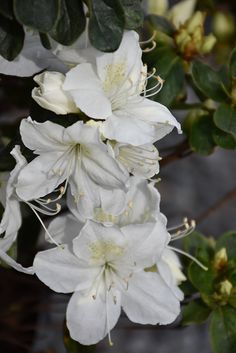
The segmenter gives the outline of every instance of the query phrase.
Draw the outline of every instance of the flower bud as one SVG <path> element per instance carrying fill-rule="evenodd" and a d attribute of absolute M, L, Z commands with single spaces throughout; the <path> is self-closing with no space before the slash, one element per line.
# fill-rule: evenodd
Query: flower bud
<path fill-rule="evenodd" d="M 184 0 L 179 2 L 178 2 L 170 9 L 169 16 L 168 16 L 172 23 L 178 28 L 189 19 L 192 15 L 196 4 L 196 0 Z"/>
<path fill-rule="evenodd" d="M 234 18 L 231 14 L 227 13 L 218 12 L 214 15 L 213 20 L 213 31 L 217 38 L 221 39 L 219 40 L 224 40 L 229 38 L 233 36 L 235 31 L 235 27 Z"/>
<path fill-rule="evenodd" d="M 213 48 L 216 43 L 217 39 L 216 38 L 213 34 L 209 34 L 208 36 L 205 36 L 205 38 L 203 42 L 201 50 L 202 54 L 207 54 L 211 52 Z"/>
<path fill-rule="evenodd" d="M 46 71 L 34 77 L 34 81 L 39 85 L 39 87 L 35 87 L 32 92 L 32 97 L 40 106 L 53 112 L 57 114 L 62 114 L 75 113 L 80 111 L 75 105 L 72 99 L 67 92 L 64 92 L 62 88 L 63 82 L 64 84 L 65 77 L 62 73 L 56 72 L 52 72 Z"/>
<path fill-rule="evenodd" d="M 231 293 L 233 287 L 232 283 L 228 280 L 227 279 L 225 280 L 220 283 L 220 288 L 219 286 L 220 292 L 221 294 L 225 296 L 229 296 Z"/>
<path fill-rule="evenodd" d="M 214 268 L 218 271 L 222 270 L 223 269 L 227 266 L 228 258 L 226 248 L 222 248 L 215 254 L 214 261 Z"/>
<path fill-rule="evenodd" d="M 148 0 L 147 3 L 147 12 L 152 14 L 159 15 L 164 15 L 166 12 L 168 8 L 168 0 Z"/>

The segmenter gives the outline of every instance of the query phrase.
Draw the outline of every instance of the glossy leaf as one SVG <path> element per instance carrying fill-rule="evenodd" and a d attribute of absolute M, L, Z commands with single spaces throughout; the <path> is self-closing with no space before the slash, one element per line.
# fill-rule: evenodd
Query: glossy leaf
<path fill-rule="evenodd" d="M 98 49 L 105 52 L 112 52 L 116 50 L 119 46 L 122 39 L 123 34 L 123 30 L 125 26 L 125 17 L 123 9 L 119 0 L 114 1 L 112 0 L 91 0 L 91 16 L 89 24 L 89 37 L 92 45 Z"/>
<path fill-rule="evenodd" d="M 58 42 L 64 45 L 71 45 L 79 36 L 83 32 L 85 28 L 86 22 L 82 1 L 78 0 L 61 0 L 60 5 L 60 13 L 59 18 L 56 24 L 50 32 L 51 37 Z"/>
<path fill-rule="evenodd" d="M 14 20 L 10 20 L 0 15 L 0 55 L 1 55 L 6 59 L 10 61 L 14 59 L 20 52 L 23 46 L 24 40 L 24 35 L 25 37 L 24 31 L 21 25 L 15 21 Z"/>
<path fill-rule="evenodd" d="M 214 149 L 215 145 L 214 139 L 213 138 L 212 133 L 214 126 L 212 118 L 210 116 L 204 115 L 206 116 L 201 116 L 195 120 L 193 124 L 192 125 L 190 137 L 190 145 L 193 150 L 198 153 L 204 155 L 208 155 L 212 153 Z"/>
<path fill-rule="evenodd" d="M 157 15 L 156 15 L 150 14 L 152 15 L 148 15 L 145 19 L 147 21 L 152 25 L 154 29 L 165 33 L 166 34 L 170 36 L 173 36 L 175 29 L 172 23 L 170 22 L 164 17 Z"/>
<path fill-rule="evenodd" d="M 141 1 L 139 0 L 120 0 L 124 11 L 125 17 L 125 28 L 128 29 L 135 29 L 141 27 L 143 22 L 143 11 L 141 5 Z"/>
<path fill-rule="evenodd" d="M 213 139 L 216 145 L 225 149 L 235 149 L 236 147 L 236 140 L 233 135 L 225 132 L 215 127 L 213 131 Z"/>
<path fill-rule="evenodd" d="M 219 307 L 213 311 L 211 321 L 210 328 L 211 342 L 214 353 L 231 353 L 235 352 L 236 342 L 236 310 L 229 306 L 223 306 Z"/>
<path fill-rule="evenodd" d="M 14 9 L 15 15 L 18 21 L 23 24 L 29 27 L 36 29 L 41 32 L 47 32 L 51 30 L 55 24 L 58 18 L 59 14 L 59 10 L 60 0 L 14 0 Z"/>
<path fill-rule="evenodd" d="M 228 105 L 227 104 L 223 104 L 219 106 L 214 115 L 214 121 L 217 127 L 222 130 L 228 133 L 235 134 L 236 134 L 236 108 Z"/>
<path fill-rule="evenodd" d="M 224 81 L 222 78 L 222 74 L 219 72 L 214 71 L 214 70 L 205 64 L 199 61 L 194 61 L 192 64 L 191 72 L 193 80 L 193 81 L 196 86 L 201 92 L 205 94 L 205 96 L 219 102 L 225 101 L 229 98 L 228 97 L 224 89 Z"/>
<path fill-rule="evenodd" d="M 211 309 L 205 305 L 203 301 L 200 299 L 196 299 L 198 300 L 192 301 L 183 307 L 182 312 L 182 318 L 181 323 L 184 325 L 189 325 L 194 323 L 199 324 L 205 321 L 208 317 L 211 311 Z"/>

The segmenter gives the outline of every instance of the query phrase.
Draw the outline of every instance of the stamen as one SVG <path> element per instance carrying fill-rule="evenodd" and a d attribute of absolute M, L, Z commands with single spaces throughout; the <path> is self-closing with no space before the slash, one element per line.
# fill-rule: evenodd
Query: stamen
<path fill-rule="evenodd" d="M 167 246 L 168 249 L 169 247 L 169 249 L 181 254 L 187 257 L 193 261 L 200 267 L 204 270 L 207 271 L 208 271 L 208 267 L 204 266 L 202 263 L 193 256 L 184 251 L 177 248 L 171 246 Z"/>
<path fill-rule="evenodd" d="M 171 233 L 171 241 L 172 241 L 183 238 L 191 234 L 194 230 L 196 226 L 196 224 L 195 220 L 191 220 L 190 223 L 187 218 L 183 218 L 183 223 L 167 229 L 170 232 L 174 230 L 175 231 L 172 235 Z M 181 228 L 184 227 L 184 229 Z"/>
<path fill-rule="evenodd" d="M 154 30 L 152 36 L 148 39 L 144 41 L 140 41 L 139 43 L 140 45 L 147 44 L 151 42 L 155 39 L 157 32 L 158 31 Z"/>
<path fill-rule="evenodd" d="M 152 51 L 156 48 L 156 44 L 157 45 L 155 41 L 152 41 L 152 46 L 147 48 L 143 49 L 142 50 L 143 53 L 147 53 Z"/>
<path fill-rule="evenodd" d="M 38 219 L 46 233 L 50 239 L 56 246 L 60 247 L 61 245 L 53 239 L 53 238 L 44 224 L 42 220 L 32 205 L 28 202 L 25 203 L 28 204 L 28 205 L 32 210 Z"/>

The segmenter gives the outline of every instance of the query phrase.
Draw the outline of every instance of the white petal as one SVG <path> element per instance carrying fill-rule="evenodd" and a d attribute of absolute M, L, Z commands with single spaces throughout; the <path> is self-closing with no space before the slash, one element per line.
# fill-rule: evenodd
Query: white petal
<path fill-rule="evenodd" d="M 121 228 L 122 233 L 126 235 L 126 239 L 129 241 L 130 247 L 130 254 L 131 252 L 135 263 L 142 268 L 152 266 L 161 255 L 165 247 L 168 243 L 170 239 L 169 233 L 167 232 L 166 228 L 161 220 L 157 220 L 152 223 L 136 224 L 132 224 L 125 226 Z M 129 256 L 129 253 L 126 255 Z"/>
<path fill-rule="evenodd" d="M 119 228 L 115 226 L 107 227 L 101 224 L 91 221 L 87 221 L 80 233 L 80 236 L 74 239 L 73 244 L 73 248 L 74 252 L 78 257 L 90 265 L 97 265 L 95 266 L 103 265 L 104 263 L 121 257 L 127 248 L 127 241 L 122 233 Z"/>
<path fill-rule="evenodd" d="M 133 31 L 125 31 L 119 48 L 114 53 L 105 53 L 96 58 L 97 68 L 97 73 L 103 84 L 103 88 L 109 98 L 125 94 L 124 99 L 126 100 L 128 95 L 133 95 L 134 93 L 139 94 L 138 87 L 142 77 L 141 74 L 143 64 L 141 59 L 142 53 L 139 43 L 139 38 L 137 33 Z"/>
<path fill-rule="evenodd" d="M 71 337 L 82 344 L 87 345 L 91 345 L 96 343 L 103 339 L 107 334 L 116 324 L 120 315 L 120 297 L 119 293 L 115 293 L 117 299 L 115 300 L 110 290 L 109 293 L 102 282 L 101 284 L 95 300 L 92 295 L 84 296 L 77 292 L 73 294 L 68 306 L 66 315 L 67 319 L 67 324 Z"/>
<path fill-rule="evenodd" d="M 122 293 L 122 307 L 130 320 L 142 324 L 168 324 L 174 321 L 177 317 L 180 311 L 180 307 L 179 302 L 170 289 L 158 274 L 149 272 L 139 272 L 141 273 L 134 274 L 129 281 L 128 289 Z"/>
<path fill-rule="evenodd" d="M 62 244 L 67 244 L 71 242 L 77 236 L 78 236 L 84 224 L 83 223 L 78 221 L 72 214 L 68 213 L 65 215 L 59 216 L 53 219 L 50 223 L 49 228 L 48 226 L 48 231 L 52 237 L 57 243 Z M 46 234 L 47 241 L 51 242 L 51 241 Z"/>
<path fill-rule="evenodd" d="M 87 63 L 83 63 L 70 70 L 66 75 L 65 84 L 64 82 L 63 89 L 66 91 L 70 92 L 71 96 L 72 96 L 77 107 L 83 111 L 87 115 L 95 119 L 104 119 L 111 115 L 111 104 L 108 98 L 106 97 L 102 87 L 102 83 L 97 76 L 91 64 Z"/>
<path fill-rule="evenodd" d="M 32 274 L 32 276 L 35 272 L 33 267 L 27 267 L 29 268 L 24 267 L 20 264 L 18 263 L 7 254 L 3 251 L 0 248 L 0 259 L 4 261 L 5 263 L 13 268 L 18 271 L 24 273 L 28 274 Z M 1 248 L 1 244 L 0 242 L 0 246 Z"/>
<path fill-rule="evenodd" d="M 69 249 L 67 245 L 63 245 L 63 246 L 40 252 L 35 257 L 33 266 L 36 274 L 40 280 L 53 290 L 57 292 L 64 293 L 69 293 L 75 291 L 76 287 L 84 282 L 86 282 L 87 287 L 87 282 L 92 283 L 97 273 L 97 269 L 90 269 L 87 267 L 83 267 L 83 264 L 79 260 Z"/>
<path fill-rule="evenodd" d="M 18 182 L 16 186 L 16 191 L 19 197 L 24 200 L 29 200 L 36 199 L 40 197 L 44 196 L 50 193 L 68 177 L 67 165 L 68 163 L 68 156 L 63 154 L 63 152 L 52 152 L 50 153 L 45 153 L 40 156 L 36 158 L 25 167 L 21 171 L 18 178 Z"/>
<path fill-rule="evenodd" d="M 114 216 L 118 215 L 122 212 L 123 212 L 125 207 L 126 201 L 126 193 L 121 189 L 108 190 L 100 187 L 99 192 L 101 200 L 101 209 L 106 213 Z"/>
<path fill-rule="evenodd" d="M 161 258 L 158 262 L 157 264 L 157 268 L 160 275 L 165 282 L 171 290 L 178 300 L 183 300 L 184 296 L 183 292 L 179 289 L 177 285 L 174 277 L 172 273 L 170 268 L 166 262 Z"/>
<path fill-rule="evenodd" d="M 135 177 L 130 177 L 130 186 L 129 190 L 127 194 L 127 205 L 125 211 L 119 216 L 118 223 L 121 227 L 129 224 L 150 222 L 155 221 L 157 217 L 160 213 L 160 194 L 152 183 L 148 183 L 146 180 Z"/>
<path fill-rule="evenodd" d="M 54 151 L 63 151 L 64 147 L 62 143 L 62 139 L 63 135 L 65 129 L 61 125 L 57 124 L 47 121 L 43 123 L 39 123 L 33 120 L 29 117 L 28 119 L 23 119 L 20 126 L 20 131 L 23 142 L 27 148 L 35 151 L 36 153 Z"/>

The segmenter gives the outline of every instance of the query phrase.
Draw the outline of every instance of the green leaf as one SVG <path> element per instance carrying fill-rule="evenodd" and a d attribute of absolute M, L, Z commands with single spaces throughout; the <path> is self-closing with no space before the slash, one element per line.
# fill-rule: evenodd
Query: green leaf
<path fill-rule="evenodd" d="M 141 1 L 139 0 L 120 0 L 122 5 L 125 16 L 125 28 L 128 29 L 135 29 L 141 27 L 143 22 L 143 11 L 141 5 Z"/>
<path fill-rule="evenodd" d="M 36 29 L 40 32 L 46 33 L 51 30 L 55 24 L 58 18 L 59 14 L 59 10 L 60 0 L 14 0 L 14 9 L 15 15 L 18 21 L 23 24 L 29 27 Z"/>
<path fill-rule="evenodd" d="M 163 32 L 169 36 L 173 36 L 175 31 L 175 29 L 172 23 L 170 22 L 164 17 L 157 15 L 149 15 L 147 16 L 146 16 L 145 20 L 149 22 L 153 27 L 156 30 Z"/>
<path fill-rule="evenodd" d="M 236 49 L 235 47 L 231 53 L 230 59 L 229 62 L 229 67 L 230 73 L 232 77 L 236 77 Z"/>
<path fill-rule="evenodd" d="M 49 38 L 47 34 L 43 33 L 39 33 L 40 37 L 41 44 L 45 47 L 43 48 L 45 48 L 49 50 L 51 49 L 51 46 Z"/>
<path fill-rule="evenodd" d="M 197 300 L 191 302 L 184 306 L 182 310 L 182 318 L 181 322 L 183 325 L 187 325 L 194 324 L 194 323 L 199 324 L 205 321 L 208 317 L 211 311 L 211 309 L 205 305 L 203 301 L 201 299 L 197 299 Z"/>
<path fill-rule="evenodd" d="M 10 20 L 0 15 L 0 55 L 1 55 L 6 59 L 10 61 L 14 59 L 20 52 L 23 46 L 24 40 L 24 35 L 25 37 L 24 31 L 21 25 L 19 25 L 16 21 L 12 20 Z"/>
<path fill-rule="evenodd" d="M 220 250 L 222 248 L 226 248 L 227 255 L 229 260 L 232 260 L 236 262 L 236 231 L 229 231 L 221 236 L 217 241 L 216 244 L 216 251 Z"/>
<path fill-rule="evenodd" d="M 236 147 L 236 140 L 233 135 L 225 132 L 215 127 L 213 131 L 213 139 L 216 145 L 225 149 L 235 149 Z"/>
<path fill-rule="evenodd" d="M 169 106 L 184 87 L 184 71 L 181 59 L 178 57 L 172 49 L 165 47 L 160 47 L 155 49 L 152 54 L 154 56 L 149 56 L 148 63 L 150 67 L 155 66 L 157 67 L 157 74 L 165 81 L 163 87 L 159 93 L 155 96 L 155 100 L 165 105 Z M 156 84 L 156 80 L 149 80 L 148 89 L 152 87 Z"/>
<path fill-rule="evenodd" d="M 214 273 L 213 269 L 209 266 L 209 262 L 203 261 L 203 260 L 197 253 L 197 259 L 201 261 L 205 266 L 208 266 L 208 271 L 204 270 L 200 267 L 194 262 L 191 263 L 188 270 L 188 277 L 193 285 L 203 294 L 207 294 L 208 295 L 213 293 L 214 291 Z"/>
<path fill-rule="evenodd" d="M 211 319 L 210 328 L 211 342 L 214 353 L 231 353 L 235 352 L 236 342 L 236 310 L 229 306 L 222 306 L 213 311 Z"/>
<path fill-rule="evenodd" d="M 63 45 L 71 45 L 79 36 L 83 32 L 85 28 L 86 22 L 85 14 L 84 13 L 83 4 L 81 0 L 61 0 L 60 7 L 60 13 L 59 18 L 56 24 L 50 32 L 51 37 L 58 42 Z"/>
<path fill-rule="evenodd" d="M 125 18 L 124 14 L 123 9 L 119 0 L 114 1 L 112 0 L 91 0 L 91 16 L 89 24 L 89 37 L 92 45 L 96 48 L 102 51 L 107 52 L 112 52 L 116 50 L 119 46 L 122 39 L 124 26 L 125 26 Z"/>
<path fill-rule="evenodd" d="M 190 237 L 188 237 L 184 238 L 184 243 L 183 241 L 184 246 L 184 250 L 189 253 L 195 256 L 199 249 L 203 249 L 207 251 L 208 253 L 210 250 L 209 242 L 208 240 L 205 236 L 200 233 L 196 232 L 192 232 Z"/>
<path fill-rule="evenodd" d="M 0 14 L 1 14 L 9 19 L 14 19 L 13 6 L 13 0 L 1 0 L 0 3 Z"/>
<path fill-rule="evenodd" d="M 201 116 L 195 120 L 193 124 L 192 125 L 190 136 L 190 145 L 193 150 L 198 153 L 204 155 L 208 155 L 212 153 L 214 149 L 215 145 L 215 143 L 212 134 L 214 127 L 213 121 L 211 117 L 207 115 L 203 116 Z"/>
<path fill-rule="evenodd" d="M 201 92 L 205 94 L 205 96 L 212 99 L 216 101 L 223 102 L 228 99 L 228 96 L 226 92 L 225 93 L 224 83 L 221 72 L 217 72 L 215 71 L 205 64 L 199 61 L 195 61 L 192 63 L 191 72 L 193 80 L 193 81 L 196 86 Z"/>
<path fill-rule="evenodd" d="M 214 121 L 217 127 L 222 130 L 228 133 L 235 134 L 236 134 L 236 108 L 234 107 L 232 107 L 226 104 L 223 104 L 218 107 L 214 114 Z"/>

